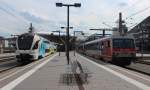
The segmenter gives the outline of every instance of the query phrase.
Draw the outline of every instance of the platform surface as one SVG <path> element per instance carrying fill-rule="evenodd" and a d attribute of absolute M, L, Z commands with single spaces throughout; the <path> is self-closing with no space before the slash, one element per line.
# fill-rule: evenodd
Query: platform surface
<path fill-rule="evenodd" d="M 89 61 L 91 59 L 88 59 L 78 54 L 77 53 L 75 57 L 71 51 L 70 58 L 72 62 L 77 60 L 82 66 L 84 70 L 86 68 L 88 71 L 89 76 L 87 79 L 87 83 L 79 84 L 66 85 L 61 82 L 63 73 L 66 73 L 66 69 L 67 63 L 65 55 L 65 53 L 61 53 L 61 56 L 58 56 L 58 53 L 56 54 L 48 60 L 46 60 L 44 64 L 42 63 L 33 69 L 21 76 L 17 78 L 16 83 L 15 80 L 11 82 L 2 88 L 4 90 L 4 89 L 15 90 L 140 90 L 144 89 L 146 90 L 150 90 L 149 86 L 148 86 L 137 81 L 133 79 L 129 78 L 110 69 L 106 68 L 105 69 L 105 64 L 97 65 L 95 62 Z"/>

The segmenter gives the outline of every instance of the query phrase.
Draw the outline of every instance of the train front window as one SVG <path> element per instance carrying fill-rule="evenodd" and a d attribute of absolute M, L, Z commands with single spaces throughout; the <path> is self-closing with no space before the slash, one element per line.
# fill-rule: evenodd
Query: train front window
<path fill-rule="evenodd" d="M 37 42 L 35 43 L 33 49 L 38 49 L 38 47 L 39 41 L 35 41 Z"/>
<path fill-rule="evenodd" d="M 29 34 L 25 34 L 18 37 L 18 49 L 23 50 L 29 50 L 31 48 L 34 36 Z"/>
<path fill-rule="evenodd" d="M 132 39 L 113 39 L 113 48 L 135 48 L 134 44 L 134 40 Z"/>

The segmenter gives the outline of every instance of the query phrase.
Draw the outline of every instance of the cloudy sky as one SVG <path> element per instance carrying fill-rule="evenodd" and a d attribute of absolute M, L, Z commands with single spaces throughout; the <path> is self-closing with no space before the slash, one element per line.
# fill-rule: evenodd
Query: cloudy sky
<path fill-rule="evenodd" d="M 61 25 L 62 26 L 66 26 L 66 7 L 64 7 L 60 8 L 55 6 L 56 1 L 57 2 L 70 3 L 78 2 L 82 4 L 81 8 L 79 8 L 71 7 L 70 12 L 70 26 L 73 26 L 74 28 L 73 30 L 69 30 L 72 32 L 74 30 L 82 30 L 86 32 L 87 33 L 96 33 L 92 31 L 89 31 L 90 28 L 111 28 L 107 26 L 102 23 L 104 22 L 113 27 L 117 26 L 116 25 L 116 22 L 118 18 L 118 13 L 121 12 L 123 13 L 123 17 L 126 21 L 128 27 L 134 26 L 137 22 L 138 23 L 150 15 L 150 0 L 0 0 L 0 36 L 4 36 L 7 37 L 11 35 L 12 34 L 18 34 L 26 32 L 31 21 L 36 29 L 36 32 L 41 32 L 46 33 L 55 30 L 60 30 Z M 140 12 L 142 13 L 137 14 L 135 13 Z M 131 18 L 127 18 L 131 16 L 133 16 Z"/>

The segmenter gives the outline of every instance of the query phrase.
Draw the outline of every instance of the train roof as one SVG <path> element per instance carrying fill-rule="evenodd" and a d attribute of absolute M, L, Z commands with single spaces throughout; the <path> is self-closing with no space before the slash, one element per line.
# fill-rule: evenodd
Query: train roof
<path fill-rule="evenodd" d="M 43 37 L 42 37 L 39 35 L 35 33 L 23 33 L 25 34 L 21 34 L 20 36 L 24 36 L 24 35 L 28 36 L 32 36 L 38 38 L 36 39 L 40 39 L 40 38 L 44 40 L 45 41 L 51 42 L 51 41 Z"/>
<path fill-rule="evenodd" d="M 131 36 L 113 36 L 115 35 L 112 36 L 101 38 L 87 42 L 85 44 L 95 43 L 99 41 L 110 39 L 114 39 L 117 38 L 115 39 L 119 38 L 123 38 L 121 39 L 125 38 L 124 39 L 126 38 L 131 39 L 135 39 Z"/>

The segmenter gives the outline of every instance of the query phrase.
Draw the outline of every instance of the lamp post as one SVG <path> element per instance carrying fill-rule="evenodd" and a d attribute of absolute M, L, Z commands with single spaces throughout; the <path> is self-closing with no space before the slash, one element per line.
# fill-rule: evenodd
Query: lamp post
<path fill-rule="evenodd" d="M 65 45 L 66 57 L 67 55 L 67 44 Z M 67 31 L 67 27 L 61 27 L 61 29 L 66 29 Z M 67 43 L 67 40 L 66 41 L 67 36 L 66 34 L 65 43 Z M 73 29 L 73 27 L 69 27 L 69 29 Z M 68 45 L 68 47 L 69 47 L 69 46 Z"/>
<path fill-rule="evenodd" d="M 74 31 L 74 57 L 75 55 L 76 47 L 75 43 L 76 41 L 75 37 L 75 33 L 80 32 L 83 34 L 83 31 Z"/>
<path fill-rule="evenodd" d="M 70 4 L 56 3 L 57 8 L 58 7 L 62 7 L 63 6 L 67 7 L 67 29 L 66 33 L 67 37 L 66 43 L 67 47 L 66 56 L 67 54 L 67 64 L 69 64 L 69 7 L 73 6 L 74 7 L 81 7 L 81 4 L 79 3 Z"/>
<path fill-rule="evenodd" d="M 54 32 L 58 32 L 59 34 L 59 39 L 57 39 L 57 41 L 59 44 L 60 36 L 60 31 L 51 31 Z M 57 51 L 59 47 L 59 57 L 60 55 L 60 45 L 58 44 Z"/>

